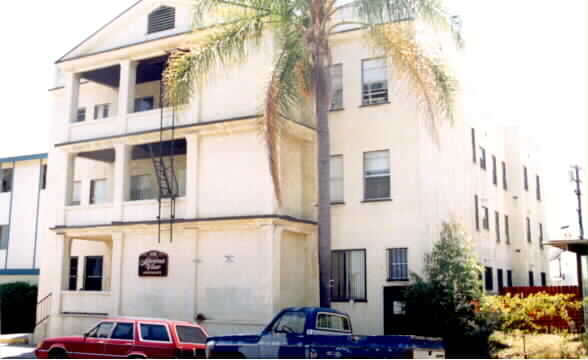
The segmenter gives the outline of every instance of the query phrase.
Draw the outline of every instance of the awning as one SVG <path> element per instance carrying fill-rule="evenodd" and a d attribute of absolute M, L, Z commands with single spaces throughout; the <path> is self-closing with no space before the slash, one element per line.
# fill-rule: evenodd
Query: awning
<path fill-rule="evenodd" d="M 582 255 L 588 255 L 588 240 L 581 240 L 577 239 L 575 240 L 553 240 L 545 243 L 545 244 L 567 251 L 573 252 Z"/>

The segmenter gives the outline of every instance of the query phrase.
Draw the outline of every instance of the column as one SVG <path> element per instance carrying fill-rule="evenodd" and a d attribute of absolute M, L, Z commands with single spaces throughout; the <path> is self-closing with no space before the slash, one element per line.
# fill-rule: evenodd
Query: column
<path fill-rule="evenodd" d="M 77 114 L 79 106 L 79 94 L 81 74 L 69 72 L 65 74 L 65 90 L 66 112 L 66 123 L 70 123 L 75 122 L 77 118 Z"/>
<path fill-rule="evenodd" d="M 111 279 L 110 283 L 111 287 L 111 292 L 112 306 L 111 315 L 121 315 L 121 307 L 122 285 L 123 263 L 124 255 L 123 257 L 124 247 L 124 233 L 120 232 L 112 232 L 112 246 L 111 269 Z"/>
<path fill-rule="evenodd" d="M 120 62 L 120 75 L 118 107 L 118 115 L 124 118 L 128 114 L 134 112 L 135 90 L 136 84 L 137 62 L 130 60 L 124 60 Z"/>
<path fill-rule="evenodd" d="M 53 284 L 51 306 L 50 331 L 48 336 L 58 336 L 62 335 L 62 321 L 61 317 L 62 307 L 62 291 L 66 288 L 65 284 L 68 284 L 69 276 L 69 265 L 71 250 L 72 239 L 62 234 L 56 234 L 55 239 L 55 248 L 54 267 L 55 271 L 53 279 Z"/>
<path fill-rule="evenodd" d="M 60 171 L 55 173 L 51 173 L 54 180 L 52 183 L 56 184 L 55 189 L 52 194 L 54 203 L 56 207 L 56 225 L 60 226 L 65 224 L 65 207 L 71 204 L 75 171 L 75 162 L 76 154 L 57 150 L 51 153 L 50 158 L 51 167 L 57 169 L 63 169 Z"/>
<path fill-rule="evenodd" d="M 186 154 L 186 197 L 187 201 L 186 216 L 187 219 L 196 219 L 198 216 L 198 180 L 199 172 L 198 174 L 199 160 L 199 136 L 196 134 L 191 134 L 186 137 L 186 143 L 187 147 Z"/>
<path fill-rule="evenodd" d="M 117 144 L 115 147 L 114 184 L 113 199 L 113 221 L 123 221 L 123 203 L 129 199 L 130 188 L 129 177 L 129 165 L 131 158 L 131 154 L 132 146 L 127 144 Z"/>
<path fill-rule="evenodd" d="M 269 263 L 271 267 L 271 287 L 270 292 L 272 295 L 271 317 L 281 310 L 281 242 L 283 229 L 273 224 L 266 226 L 266 238 L 270 252 L 270 259 Z"/>

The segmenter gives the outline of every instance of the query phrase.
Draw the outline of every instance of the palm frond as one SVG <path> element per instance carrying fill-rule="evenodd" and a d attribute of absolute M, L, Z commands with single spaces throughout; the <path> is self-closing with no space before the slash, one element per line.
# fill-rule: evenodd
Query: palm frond
<path fill-rule="evenodd" d="M 412 29 L 405 23 L 389 23 L 371 27 L 369 31 L 369 39 L 375 48 L 383 50 L 387 57 L 399 74 L 405 74 L 409 80 L 409 84 L 413 86 L 413 94 L 427 113 L 430 121 L 427 123 L 434 139 L 438 143 L 437 123 L 439 119 L 438 115 L 442 114 L 452 121 L 454 114 L 454 96 L 456 89 L 456 82 L 449 72 L 446 66 L 440 59 L 427 55 L 417 42 Z"/>

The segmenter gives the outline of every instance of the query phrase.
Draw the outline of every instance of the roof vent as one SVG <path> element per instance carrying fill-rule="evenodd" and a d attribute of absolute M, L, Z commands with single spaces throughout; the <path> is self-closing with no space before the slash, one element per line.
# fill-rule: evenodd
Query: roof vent
<path fill-rule="evenodd" d="M 175 8 L 166 6 L 162 6 L 151 12 L 148 16 L 148 34 L 150 34 L 166 30 L 173 29 L 175 26 Z"/>

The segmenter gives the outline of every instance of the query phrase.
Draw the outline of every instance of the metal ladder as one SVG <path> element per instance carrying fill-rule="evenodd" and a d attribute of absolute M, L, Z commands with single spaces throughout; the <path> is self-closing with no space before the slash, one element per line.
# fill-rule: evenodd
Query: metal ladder
<path fill-rule="evenodd" d="M 170 243 L 173 242 L 173 226 L 175 221 L 176 203 L 176 198 L 178 197 L 179 189 L 177 178 L 175 172 L 175 106 L 172 107 L 172 121 L 170 130 L 171 134 L 169 154 L 166 155 L 163 143 L 164 139 L 165 126 L 164 121 L 164 110 L 163 81 L 160 79 L 160 139 L 158 144 L 150 144 L 149 148 L 156 178 L 158 186 L 158 214 L 157 218 L 158 228 L 158 243 L 161 243 L 162 205 L 163 199 L 169 199 L 170 203 L 170 216 L 169 220 L 170 230 Z M 157 155 L 154 148 L 159 147 Z"/>

